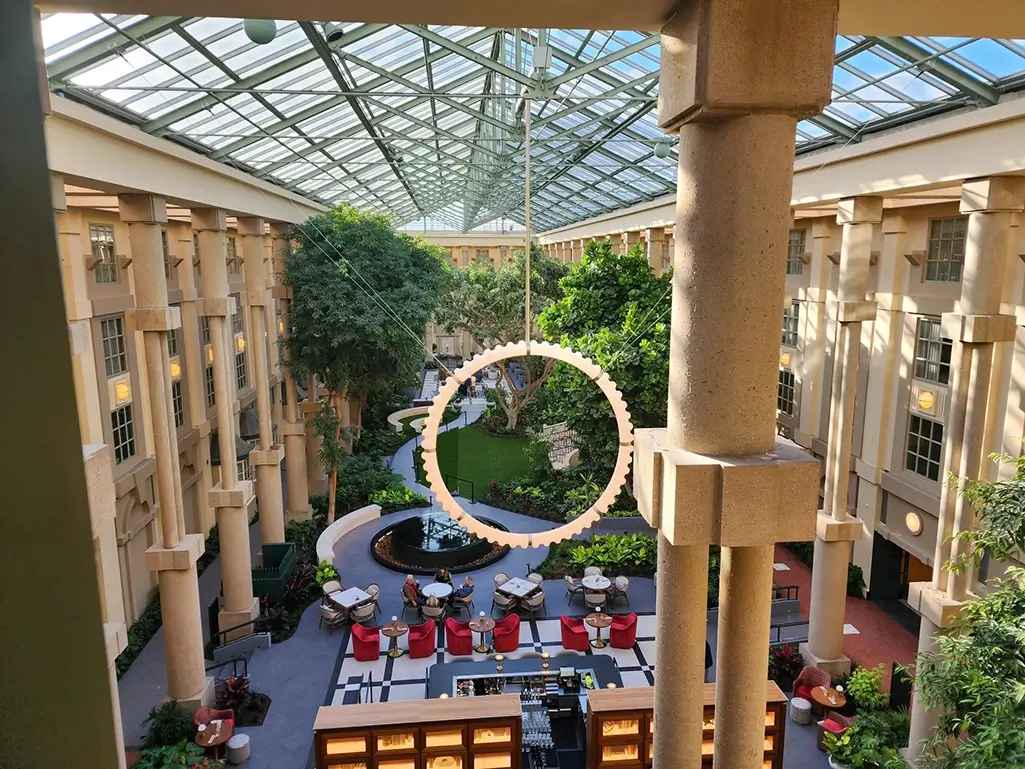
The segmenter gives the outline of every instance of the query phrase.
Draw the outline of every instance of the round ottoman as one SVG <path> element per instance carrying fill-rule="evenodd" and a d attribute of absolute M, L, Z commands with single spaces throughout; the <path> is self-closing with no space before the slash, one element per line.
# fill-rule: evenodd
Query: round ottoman
<path fill-rule="evenodd" d="M 250 739 L 248 734 L 235 733 L 227 742 L 226 759 L 229 764 L 237 765 L 246 762 L 250 757 Z"/>
<path fill-rule="evenodd" d="M 809 700 L 799 697 L 793 697 L 790 702 L 790 719 L 796 723 L 804 725 L 811 723 L 812 717 L 811 710 L 812 704 Z"/>

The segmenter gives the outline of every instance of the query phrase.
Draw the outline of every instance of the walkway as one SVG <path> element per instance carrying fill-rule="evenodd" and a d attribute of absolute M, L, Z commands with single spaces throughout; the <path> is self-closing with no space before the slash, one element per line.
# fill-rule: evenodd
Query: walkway
<path fill-rule="evenodd" d="M 882 662 L 888 671 L 892 662 L 909 665 L 915 661 L 918 642 L 916 637 L 909 633 L 869 600 L 847 597 L 846 602 L 846 620 L 844 646 L 844 653 L 860 666 L 870 668 Z M 778 585 L 793 584 L 800 586 L 800 613 L 806 620 L 810 615 L 811 570 L 801 562 L 785 547 L 777 546 L 775 550 L 775 562 L 789 567 L 789 571 L 777 571 L 775 576 Z M 889 682 L 887 678 L 884 686 L 888 690 Z"/>

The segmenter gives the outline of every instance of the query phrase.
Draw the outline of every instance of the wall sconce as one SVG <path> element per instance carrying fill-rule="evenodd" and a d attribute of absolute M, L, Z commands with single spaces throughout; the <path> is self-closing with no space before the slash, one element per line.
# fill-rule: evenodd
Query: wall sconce
<path fill-rule="evenodd" d="M 115 383 L 115 394 L 117 403 L 120 404 L 129 400 L 131 396 L 131 391 L 129 383 L 128 382 L 122 381 Z"/>
<path fill-rule="evenodd" d="M 440 699 L 445 699 L 449 698 L 449 697 L 448 693 L 441 693 L 439 696 Z"/>
<path fill-rule="evenodd" d="M 913 536 L 917 536 L 921 534 L 923 527 L 922 519 L 916 512 L 910 511 L 905 515 L 905 524 L 908 530 Z"/>
<path fill-rule="evenodd" d="M 789 367 L 791 363 L 791 354 L 788 352 L 783 352 L 780 357 L 780 364 L 785 367 Z"/>
<path fill-rule="evenodd" d="M 181 369 L 180 362 L 176 359 L 172 359 L 170 363 L 170 369 L 171 377 L 173 381 L 178 381 L 181 376 Z"/>
<path fill-rule="evenodd" d="M 279 335 L 284 335 L 284 331 L 285 329 L 283 320 L 279 320 L 278 323 L 278 331 Z"/>
<path fill-rule="evenodd" d="M 236 336 L 236 348 L 238 352 L 244 352 L 246 345 L 245 339 L 242 335 Z"/>
<path fill-rule="evenodd" d="M 207 363 L 212 365 L 214 357 L 213 354 L 212 346 L 208 345 L 206 348 L 206 353 Z"/>
<path fill-rule="evenodd" d="M 925 411 L 932 411 L 934 404 L 934 394 L 930 391 L 924 390 L 919 393 L 917 401 L 919 408 Z"/>

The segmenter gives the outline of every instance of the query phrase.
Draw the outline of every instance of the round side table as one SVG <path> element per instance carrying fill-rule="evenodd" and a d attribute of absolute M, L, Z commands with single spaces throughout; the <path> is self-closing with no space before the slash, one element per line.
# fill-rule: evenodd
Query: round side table
<path fill-rule="evenodd" d="M 396 658 L 400 657 L 405 653 L 398 646 L 398 638 L 408 633 L 410 627 L 404 622 L 397 620 L 388 622 L 380 628 L 381 634 L 391 639 L 391 646 L 387 654 L 389 657 Z"/>
<path fill-rule="evenodd" d="M 491 632 L 496 626 L 495 620 L 489 617 L 481 617 L 468 623 L 470 629 L 480 634 L 480 642 L 474 649 L 480 653 L 487 653 L 490 649 L 485 640 L 486 633 Z"/>
<path fill-rule="evenodd" d="M 612 617 L 604 612 L 595 612 L 584 618 L 585 623 L 596 629 L 596 638 L 590 642 L 592 647 L 600 649 L 604 648 L 608 645 L 601 637 L 601 629 L 610 626 L 612 622 Z"/>

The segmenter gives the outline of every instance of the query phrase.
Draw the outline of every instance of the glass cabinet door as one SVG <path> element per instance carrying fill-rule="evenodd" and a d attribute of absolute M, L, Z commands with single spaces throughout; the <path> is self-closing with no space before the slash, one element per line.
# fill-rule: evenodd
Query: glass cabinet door
<path fill-rule="evenodd" d="M 450 727 L 432 727 L 424 729 L 424 748 L 428 749 L 458 747 L 464 747 L 464 728 L 461 726 L 452 726 Z"/>
<path fill-rule="evenodd" d="M 375 746 L 375 752 L 380 753 L 409 752 L 416 750 L 416 732 L 413 730 L 400 730 L 402 731 L 374 732 Z"/>
<path fill-rule="evenodd" d="M 418 758 L 415 756 L 407 757 L 393 757 L 377 759 L 375 762 L 376 769 L 418 769 Z"/>
<path fill-rule="evenodd" d="M 366 761 L 348 761 L 350 762 L 334 763 L 328 763 L 328 769 L 368 769 L 368 765 Z"/>
<path fill-rule="evenodd" d="M 474 746 L 498 745 L 511 744 L 513 730 L 511 725 L 491 725 L 487 726 L 473 727 L 472 732 L 472 742 Z"/>
<path fill-rule="evenodd" d="M 424 769 L 464 769 L 465 765 L 465 754 L 461 752 L 455 752 L 453 753 L 443 753 L 427 755 L 424 758 Z"/>
<path fill-rule="evenodd" d="M 354 755 L 365 755 L 369 753 L 369 733 L 356 733 L 331 735 L 324 737 L 324 752 L 328 757 Z"/>
<path fill-rule="evenodd" d="M 608 718 L 601 718 L 601 734 L 602 738 L 619 737 L 639 736 L 641 728 L 641 720 L 639 716 L 634 717 Z"/>
<path fill-rule="evenodd" d="M 473 754 L 473 765 L 472 769 L 511 769 L 512 765 L 512 755 L 508 752 L 486 752 Z"/>
<path fill-rule="evenodd" d="M 601 749 L 600 764 L 621 763 L 637 763 L 640 759 L 640 746 L 637 742 L 627 744 L 605 744 L 601 745 Z"/>

